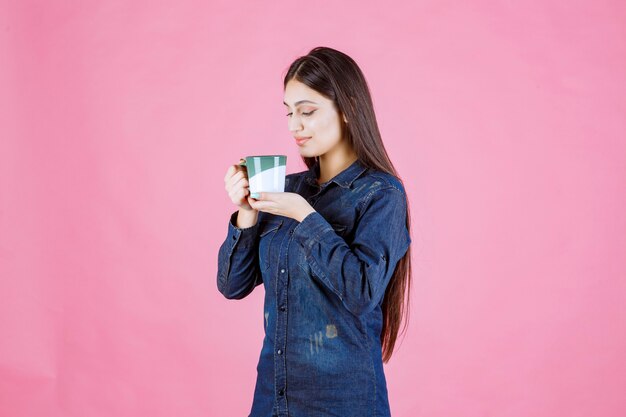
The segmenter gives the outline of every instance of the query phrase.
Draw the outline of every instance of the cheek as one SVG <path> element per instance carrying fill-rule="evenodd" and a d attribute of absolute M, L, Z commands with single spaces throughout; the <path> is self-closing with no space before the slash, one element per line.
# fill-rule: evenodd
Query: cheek
<path fill-rule="evenodd" d="M 341 132 L 340 125 L 336 119 L 331 117 L 325 118 L 317 118 L 313 120 L 310 120 L 308 127 L 315 136 L 326 141 L 336 141 Z"/>

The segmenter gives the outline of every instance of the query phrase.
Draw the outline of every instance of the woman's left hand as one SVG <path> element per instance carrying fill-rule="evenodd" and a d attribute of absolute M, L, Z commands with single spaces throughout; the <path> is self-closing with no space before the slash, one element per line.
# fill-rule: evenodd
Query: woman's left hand
<path fill-rule="evenodd" d="M 315 211 L 311 205 L 299 194 L 290 192 L 260 192 L 258 198 L 248 198 L 248 202 L 253 209 L 292 218 L 300 222 L 309 214 Z"/>

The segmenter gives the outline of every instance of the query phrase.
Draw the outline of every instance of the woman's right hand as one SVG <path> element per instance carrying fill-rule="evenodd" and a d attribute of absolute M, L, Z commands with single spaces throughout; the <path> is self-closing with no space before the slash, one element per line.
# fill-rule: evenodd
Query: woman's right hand
<path fill-rule="evenodd" d="M 257 211 L 250 206 L 247 196 L 250 194 L 246 167 L 236 164 L 228 167 L 224 178 L 225 184 L 225 188 L 232 202 L 242 209 L 252 212 Z"/>

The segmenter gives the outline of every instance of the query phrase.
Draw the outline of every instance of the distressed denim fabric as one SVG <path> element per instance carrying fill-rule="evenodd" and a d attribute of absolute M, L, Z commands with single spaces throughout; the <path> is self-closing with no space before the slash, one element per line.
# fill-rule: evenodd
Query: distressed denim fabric
<path fill-rule="evenodd" d="M 319 185 L 316 180 L 319 175 L 319 164 L 306 171 L 287 175 L 285 191 L 299 193 L 317 210 L 301 221 L 260 211 L 256 225 L 248 228 L 236 228 L 237 211 L 231 214 L 226 238 L 218 251 L 218 290 L 228 299 L 243 299 L 262 283 L 265 290 L 264 311 L 261 317 L 265 333 L 257 369 L 257 377 L 250 417 L 348 417 L 391 416 L 382 359 L 381 343 L 382 315 L 381 306 L 385 290 L 398 261 L 406 252 L 411 241 L 406 226 L 406 203 L 404 190 L 400 182 L 391 175 L 365 167 L 357 161 L 327 182 Z"/>

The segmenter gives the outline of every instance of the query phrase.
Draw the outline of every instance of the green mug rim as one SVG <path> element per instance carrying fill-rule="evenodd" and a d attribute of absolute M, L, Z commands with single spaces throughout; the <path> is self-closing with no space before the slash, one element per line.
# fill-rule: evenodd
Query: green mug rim
<path fill-rule="evenodd" d="M 240 159 L 239 166 L 246 166 L 246 160 L 247 158 L 260 157 L 282 157 L 287 158 L 287 155 L 271 154 L 269 155 L 251 155 L 241 158 Z"/>

